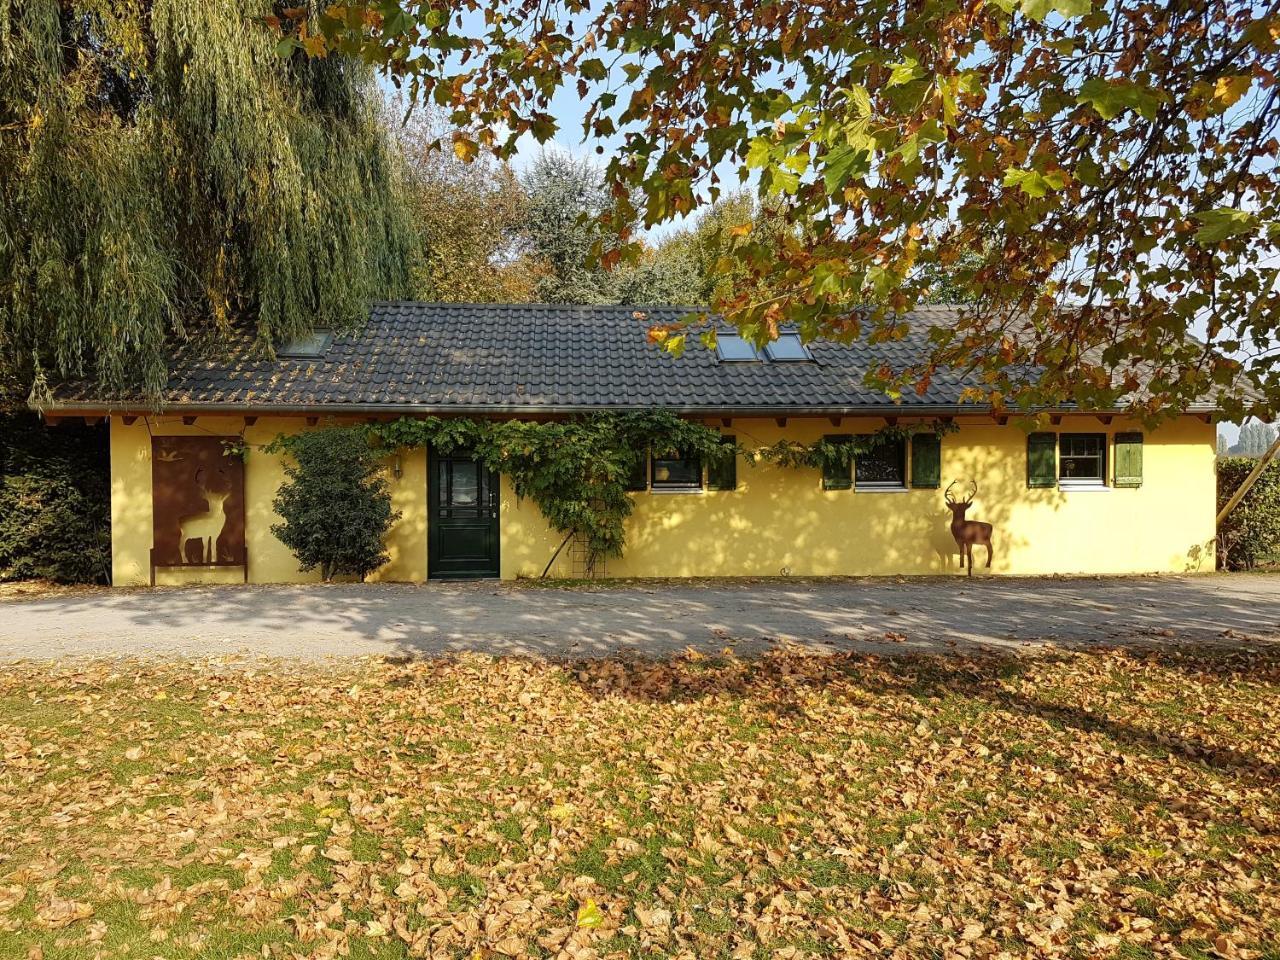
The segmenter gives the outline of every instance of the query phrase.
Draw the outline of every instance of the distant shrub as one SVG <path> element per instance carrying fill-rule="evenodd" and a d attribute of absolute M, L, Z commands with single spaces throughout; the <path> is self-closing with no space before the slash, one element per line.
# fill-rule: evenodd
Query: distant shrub
<path fill-rule="evenodd" d="M 109 442 L 107 428 L 78 425 L 46 426 L 32 413 L 0 414 L 0 580 L 45 579 L 65 583 L 106 583 L 110 580 L 111 555 Z"/>
<path fill-rule="evenodd" d="M 1273 563 L 1280 563 L 1280 458 L 1269 464 L 1249 492 L 1224 521 L 1218 532 L 1218 566 L 1233 570 L 1250 569 Z M 1228 457 L 1217 460 L 1217 505 L 1220 510 L 1258 462 L 1256 458 L 1242 457 Z"/>
<path fill-rule="evenodd" d="M 286 482 L 280 487 L 273 505 L 283 522 L 272 526 L 272 533 L 294 553 L 304 571 L 319 567 L 325 582 L 340 574 L 356 574 L 361 580 L 388 560 L 383 541 L 391 524 L 401 515 L 391 510 L 391 500 L 379 460 L 363 431 L 323 429 L 277 438 L 267 449 L 287 453 L 294 461 L 285 465 Z"/>

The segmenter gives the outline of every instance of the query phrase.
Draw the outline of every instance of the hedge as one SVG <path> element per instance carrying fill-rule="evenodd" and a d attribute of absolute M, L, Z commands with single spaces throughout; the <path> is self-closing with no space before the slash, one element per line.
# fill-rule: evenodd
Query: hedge
<path fill-rule="evenodd" d="M 110 576 L 110 525 L 109 436 L 106 428 L 75 425 L 47 427 L 32 413 L 0 414 L 0 580 L 44 579 L 65 583 L 107 583 Z"/>
<path fill-rule="evenodd" d="M 1245 497 L 1224 521 L 1218 531 L 1218 565 L 1231 570 L 1251 569 L 1280 562 L 1280 457 L 1270 463 Z M 1219 511 L 1256 465 L 1258 459 L 1247 457 L 1224 457 L 1217 460 L 1217 506 Z"/>

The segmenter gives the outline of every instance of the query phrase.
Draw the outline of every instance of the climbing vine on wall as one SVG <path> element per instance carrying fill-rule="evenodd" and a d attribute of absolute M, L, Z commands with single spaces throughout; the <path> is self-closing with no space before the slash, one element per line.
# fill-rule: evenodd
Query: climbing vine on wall
<path fill-rule="evenodd" d="M 919 433 L 929 433 L 940 437 L 959 428 L 951 421 L 936 420 L 904 427 L 887 425 L 872 433 L 852 436 L 846 440 L 821 439 L 810 444 L 785 439 L 769 445 L 742 452 L 747 462 L 751 464 L 769 462 L 790 468 L 803 468 L 848 467 L 858 455 L 867 453 L 888 442 L 909 443 L 912 435 Z"/>
<path fill-rule="evenodd" d="M 621 556 L 625 543 L 624 522 L 635 506 L 627 490 L 629 477 L 649 450 L 680 450 L 710 463 L 733 454 L 733 449 L 722 444 L 718 430 L 663 411 L 625 413 L 602 412 L 548 422 L 426 418 L 362 425 L 373 444 L 390 449 L 430 446 L 443 453 L 465 450 L 493 470 L 508 476 L 518 496 L 531 498 L 551 526 L 568 540 L 576 535 L 586 542 L 588 571 L 602 558 Z"/>
<path fill-rule="evenodd" d="M 740 454 L 749 465 L 768 461 L 791 468 L 820 468 L 828 464 L 849 464 L 857 455 L 889 440 L 904 439 L 921 430 L 941 434 L 955 428 L 940 421 L 908 427 L 886 426 L 875 433 L 838 441 L 824 439 L 808 444 L 788 440 L 749 450 L 723 443 L 719 430 L 661 410 L 623 413 L 601 412 L 552 421 L 502 420 L 426 417 L 324 429 L 360 433 L 370 445 L 387 451 L 431 447 L 444 455 L 462 450 L 510 479 L 517 496 L 531 498 L 552 528 L 564 536 L 561 546 L 576 535 L 586 542 L 588 571 L 602 558 L 621 556 L 625 545 L 625 521 L 635 508 L 627 483 L 648 453 L 681 451 L 711 465 Z M 287 450 L 289 445 L 278 438 L 274 447 Z"/>

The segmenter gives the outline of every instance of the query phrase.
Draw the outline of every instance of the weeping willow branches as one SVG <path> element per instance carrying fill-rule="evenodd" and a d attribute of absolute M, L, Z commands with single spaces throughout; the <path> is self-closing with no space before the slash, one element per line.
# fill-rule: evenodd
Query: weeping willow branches
<path fill-rule="evenodd" d="M 367 72 L 343 58 L 279 57 L 274 36 L 260 21 L 274 9 L 266 0 L 0 0 L 0 223 L 0 343 L 6 386 L 40 396 L 49 378 L 90 375 L 107 387 L 140 383 L 155 391 L 164 381 L 166 345 L 175 338 L 213 336 L 236 325 L 253 329 L 264 347 L 317 325 L 351 326 L 363 316 L 368 300 L 404 293 L 411 237 L 396 197 L 399 171 L 376 114 L 375 92 Z"/>

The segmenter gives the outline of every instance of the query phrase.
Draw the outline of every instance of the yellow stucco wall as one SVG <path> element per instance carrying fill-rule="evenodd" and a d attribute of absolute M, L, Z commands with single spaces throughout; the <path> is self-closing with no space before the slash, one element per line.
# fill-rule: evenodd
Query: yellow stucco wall
<path fill-rule="evenodd" d="M 180 416 L 139 418 L 130 427 L 114 416 L 111 423 L 113 582 L 118 585 L 136 585 L 150 582 L 149 554 L 152 543 L 152 496 L 151 437 L 193 435 L 234 437 L 242 434 L 248 449 L 245 464 L 246 543 L 249 562 L 250 583 L 319 582 L 320 571 L 301 572 L 293 555 L 271 532 L 270 527 L 279 520 L 271 505 L 284 476 L 282 458 L 259 449 L 280 434 L 306 430 L 304 419 L 262 417 L 249 427 L 241 417 L 199 417 L 194 424 L 185 425 Z M 400 455 L 402 475 L 397 479 L 387 464 L 393 507 L 403 514 L 388 535 L 387 545 L 390 561 L 368 579 L 387 581 L 420 581 L 426 578 L 426 451 L 414 450 Z M 239 567 L 210 569 L 162 568 L 156 572 L 156 584 L 241 582 L 244 575 Z"/>
<path fill-rule="evenodd" d="M 819 471 L 739 463 L 736 491 L 690 493 L 640 493 L 628 529 L 627 555 L 607 561 L 607 575 L 631 577 L 924 574 L 959 572 L 941 489 L 883 492 L 822 490 Z M 1014 424 L 999 426 L 988 420 L 965 423 L 942 440 L 942 482 L 977 480 L 980 490 L 968 517 L 995 524 L 995 574 L 1182 572 L 1213 569 L 1215 427 L 1189 416 L 1145 435 L 1143 484 L 1140 488 L 1073 491 L 1026 488 L 1026 434 Z M 305 429 L 303 420 L 264 417 L 248 428 L 241 417 L 200 417 L 194 425 L 168 416 L 139 419 L 129 427 L 113 417 L 111 431 L 114 582 L 121 585 L 147 583 L 152 532 L 150 435 L 239 435 L 250 447 L 245 470 L 246 528 L 250 582 L 307 582 L 319 579 L 319 572 L 301 573 L 291 553 L 269 531 L 276 518 L 270 504 L 283 477 L 281 459 L 257 449 L 280 433 Z M 427 552 L 426 454 L 418 449 L 401 454 L 401 477 L 389 475 L 394 507 L 403 514 L 387 538 L 391 560 L 370 579 L 389 581 L 425 580 Z M 504 477 L 501 508 L 501 573 L 504 578 L 539 575 L 560 540 L 531 502 L 518 500 Z M 845 419 L 837 429 L 825 420 L 791 420 L 784 429 L 772 420 L 735 419 L 726 431 L 748 448 L 784 438 L 812 442 L 825 434 L 873 432 L 882 421 Z M 203 570 L 158 570 L 157 583 L 239 581 L 240 569 Z M 1053 430 L 1113 434 L 1138 428 L 1120 421 L 1104 426 L 1094 417 L 1067 417 Z M 568 550 L 552 570 L 557 576 L 574 574 Z"/>
<path fill-rule="evenodd" d="M 958 558 L 941 489 L 894 491 L 822 490 L 820 471 L 738 463 L 736 491 L 638 494 L 624 557 L 607 561 L 609 577 L 939 574 L 958 571 Z M 1213 569 L 1216 430 L 1199 419 L 1187 417 L 1145 435 L 1143 486 L 1069 492 L 1026 487 L 1026 435 L 1020 427 L 986 422 L 965 423 L 942 440 L 942 482 L 977 480 L 980 490 L 968 517 L 995 525 L 993 574 L 1013 574 L 1178 572 Z M 530 502 L 516 502 L 504 486 L 502 577 L 538 575 L 559 541 Z M 735 420 L 725 431 L 746 448 L 767 445 L 784 438 L 810 442 L 832 433 L 870 433 L 884 425 L 882 420 L 845 419 L 837 429 L 825 420 L 790 420 L 784 429 L 771 420 Z M 1110 447 L 1116 433 L 1140 428 L 1118 421 L 1104 427 L 1095 417 L 1066 417 L 1056 431 L 1106 433 Z M 553 569 L 555 575 L 572 576 L 574 566 L 564 554 Z M 985 549 L 975 549 L 977 561 L 985 563 Z"/>

